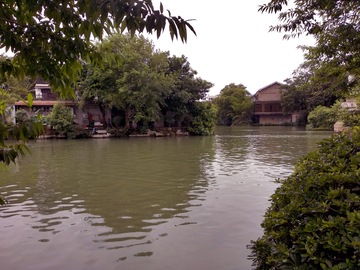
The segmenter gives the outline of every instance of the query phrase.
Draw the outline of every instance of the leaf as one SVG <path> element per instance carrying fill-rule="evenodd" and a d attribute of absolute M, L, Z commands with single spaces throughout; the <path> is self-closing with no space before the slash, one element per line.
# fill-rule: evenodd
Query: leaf
<path fill-rule="evenodd" d="M 30 107 L 31 108 L 33 104 L 33 97 L 31 93 L 28 93 L 28 102 L 27 103 L 28 107 Z"/>

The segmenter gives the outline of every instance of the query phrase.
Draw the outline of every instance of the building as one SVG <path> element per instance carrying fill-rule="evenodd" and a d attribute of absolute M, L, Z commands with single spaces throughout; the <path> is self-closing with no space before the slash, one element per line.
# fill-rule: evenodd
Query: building
<path fill-rule="evenodd" d="M 292 115 L 283 115 L 281 106 L 280 101 L 280 88 L 281 84 L 279 82 L 275 82 L 262 88 L 257 91 L 251 98 L 254 103 L 254 109 L 253 118 L 255 123 L 264 124 L 276 124 L 280 125 L 289 122 L 293 122 Z"/>
<path fill-rule="evenodd" d="M 357 106 L 357 102 L 355 98 L 348 98 L 343 102 L 341 103 L 341 107 L 346 109 L 351 112 L 351 111 L 355 111 L 358 110 Z M 334 125 L 334 132 L 338 133 L 342 132 L 347 128 L 343 125 L 345 124 L 341 121 L 337 121 Z"/>
<path fill-rule="evenodd" d="M 39 78 L 36 82 L 34 91 L 32 92 L 34 97 L 33 101 L 32 112 L 39 111 L 41 116 L 45 116 L 51 113 L 52 110 L 55 103 L 59 102 L 70 108 L 71 113 L 74 115 L 74 123 L 85 126 L 89 125 L 92 120 L 95 122 L 95 126 L 101 127 L 105 120 L 106 121 L 111 121 L 111 112 L 110 108 L 105 108 L 105 116 L 101 111 L 99 106 L 96 102 L 96 100 L 89 100 L 85 102 L 82 108 L 79 108 L 78 104 L 78 100 L 63 100 L 56 94 L 51 91 L 49 84 L 45 82 L 40 79 Z M 15 104 L 15 110 L 23 109 L 29 112 L 28 106 L 22 101 L 16 101 Z"/>

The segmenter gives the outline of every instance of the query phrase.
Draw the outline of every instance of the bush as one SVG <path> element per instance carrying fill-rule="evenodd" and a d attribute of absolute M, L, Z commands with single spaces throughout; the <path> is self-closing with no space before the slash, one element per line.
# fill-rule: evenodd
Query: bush
<path fill-rule="evenodd" d="M 68 138 L 75 138 L 76 136 L 76 127 L 73 123 L 74 116 L 71 113 L 70 109 L 68 108 L 64 105 L 60 103 L 56 103 L 53 108 L 52 112 L 49 116 L 49 123 L 50 125 L 55 127 L 57 131 L 64 135 Z"/>
<path fill-rule="evenodd" d="M 15 116 L 15 120 L 16 118 L 17 123 L 22 124 L 24 124 L 30 121 L 30 117 L 28 113 L 28 112 L 24 111 L 26 110 L 21 109 L 17 111 L 16 110 Z"/>
<path fill-rule="evenodd" d="M 196 107 L 194 111 L 194 113 L 195 117 L 193 117 L 191 122 L 187 128 L 191 135 L 197 135 L 206 136 L 212 134 L 214 130 L 215 122 L 217 111 L 213 105 L 211 103 L 199 102 Z"/>
<path fill-rule="evenodd" d="M 326 140 L 321 143 L 318 151 L 313 152 L 304 157 L 295 167 L 294 173 L 285 180 L 276 180 L 282 184 L 271 197 L 271 204 L 266 213 L 262 226 L 264 230 L 264 235 L 249 246 L 252 252 L 249 258 L 253 260 L 253 266 L 258 269 L 360 269 L 360 133 L 358 129 L 350 135 L 334 135 L 330 140 Z"/>
<path fill-rule="evenodd" d="M 309 113 L 308 118 L 309 128 L 315 129 L 319 128 L 324 129 L 328 129 L 333 130 L 335 122 L 339 119 L 340 115 L 341 107 L 341 102 L 339 99 L 331 108 L 323 106 L 317 106 L 314 110 Z"/>
<path fill-rule="evenodd" d="M 113 118 L 113 122 L 115 126 L 115 127 L 119 127 L 121 124 L 123 120 L 123 117 L 121 116 L 116 116 Z"/>

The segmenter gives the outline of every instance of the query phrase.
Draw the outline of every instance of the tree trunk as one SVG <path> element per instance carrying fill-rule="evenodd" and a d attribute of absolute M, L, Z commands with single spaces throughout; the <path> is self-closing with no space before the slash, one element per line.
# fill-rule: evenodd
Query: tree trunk
<path fill-rule="evenodd" d="M 99 105 L 100 110 L 102 114 L 103 124 L 103 128 L 106 129 L 107 127 L 106 118 L 105 120 L 106 116 L 106 113 L 104 104 L 100 102 Z"/>
<path fill-rule="evenodd" d="M 129 128 L 130 114 L 128 107 L 127 109 L 126 107 L 124 111 L 125 113 L 125 127 L 128 129 Z"/>

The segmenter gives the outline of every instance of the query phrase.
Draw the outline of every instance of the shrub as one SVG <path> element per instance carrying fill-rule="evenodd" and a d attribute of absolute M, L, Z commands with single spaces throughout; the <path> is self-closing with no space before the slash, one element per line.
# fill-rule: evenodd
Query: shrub
<path fill-rule="evenodd" d="M 357 128 L 351 135 L 334 135 L 331 139 L 323 141 L 320 145 L 319 150 L 311 153 L 304 157 L 295 167 L 293 174 L 285 180 L 276 180 L 282 184 L 271 197 L 271 204 L 266 213 L 262 225 L 264 232 L 263 236 L 248 246 L 252 250 L 249 259 L 253 259 L 253 266 L 258 269 L 360 269 L 360 132 Z"/>
<path fill-rule="evenodd" d="M 197 135 L 206 136 L 212 134 L 214 130 L 215 122 L 217 111 L 214 106 L 210 103 L 207 103 L 203 102 L 201 103 L 197 103 L 194 112 L 195 117 L 193 117 L 191 122 L 187 128 L 191 135 Z"/>
<path fill-rule="evenodd" d="M 60 103 L 56 103 L 53 108 L 52 112 L 49 116 L 49 124 L 52 126 L 56 127 L 56 130 L 62 134 L 63 134 L 68 138 L 75 138 L 76 136 L 76 127 L 73 123 L 74 116 L 71 113 L 70 109 L 68 108 L 64 105 Z"/>
<path fill-rule="evenodd" d="M 323 106 L 317 106 L 314 110 L 309 113 L 308 117 L 309 127 L 316 129 L 317 128 L 328 129 L 332 130 L 336 121 L 338 120 L 340 116 L 341 106 L 341 102 L 339 99 L 331 108 Z"/>
<path fill-rule="evenodd" d="M 119 127 L 121 124 L 123 120 L 123 117 L 121 116 L 116 116 L 113 118 L 113 122 L 115 126 L 115 127 Z"/>
<path fill-rule="evenodd" d="M 30 117 L 28 113 L 28 112 L 24 111 L 26 110 L 21 109 L 17 111 L 16 110 L 15 116 L 15 120 L 16 118 L 17 123 L 22 124 L 26 123 L 30 121 Z"/>

